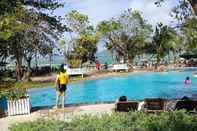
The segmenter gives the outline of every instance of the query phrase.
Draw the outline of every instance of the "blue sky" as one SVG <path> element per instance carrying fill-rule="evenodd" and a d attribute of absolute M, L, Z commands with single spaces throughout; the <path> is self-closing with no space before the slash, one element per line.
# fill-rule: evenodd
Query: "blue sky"
<path fill-rule="evenodd" d="M 111 18 L 119 15 L 125 10 L 131 8 L 134 10 L 137 10 L 141 12 L 144 17 L 148 22 L 154 26 L 156 23 L 161 22 L 168 25 L 173 25 L 172 21 L 176 21 L 169 15 L 171 11 L 171 10 L 178 2 L 178 0 L 167 0 L 167 1 L 163 3 L 161 7 L 158 7 L 153 3 L 157 0 L 65 0 L 65 6 L 54 11 L 55 15 L 63 16 L 72 10 L 76 10 L 80 12 L 89 16 L 90 22 L 94 25 L 103 20 L 107 20 Z M 99 44 L 99 50 L 103 50 L 103 44 Z"/>

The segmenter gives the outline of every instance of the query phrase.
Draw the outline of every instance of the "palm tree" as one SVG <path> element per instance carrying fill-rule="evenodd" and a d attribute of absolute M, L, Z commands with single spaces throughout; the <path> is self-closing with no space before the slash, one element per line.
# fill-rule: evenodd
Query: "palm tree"
<path fill-rule="evenodd" d="M 153 53 L 157 54 L 156 55 L 156 58 L 157 60 L 155 68 L 157 69 L 158 66 L 162 58 L 163 58 L 171 51 L 175 51 L 178 46 L 178 42 L 174 41 L 177 39 L 177 34 L 175 30 L 170 27 L 167 26 L 162 24 L 163 23 L 159 23 L 156 27 L 155 32 L 153 38 L 153 42 L 152 49 Z"/>

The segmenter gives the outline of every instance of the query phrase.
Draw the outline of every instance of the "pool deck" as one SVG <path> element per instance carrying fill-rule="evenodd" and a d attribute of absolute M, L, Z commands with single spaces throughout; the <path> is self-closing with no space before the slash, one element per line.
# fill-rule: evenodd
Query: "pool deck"
<path fill-rule="evenodd" d="M 9 126 L 11 126 L 13 124 L 30 121 L 33 121 L 42 118 L 51 118 L 59 120 L 67 121 L 71 121 L 74 117 L 87 114 L 96 115 L 107 113 L 109 114 L 113 112 L 115 104 L 113 103 L 109 104 L 99 104 L 85 105 L 67 106 L 63 109 L 65 110 L 60 109 L 57 111 L 54 109 L 52 109 L 46 108 L 32 111 L 32 113 L 28 115 L 24 115 L 10 116 L 2 118 L 0 118 L 0 130 L 3 131 L 9 131 Z"/>

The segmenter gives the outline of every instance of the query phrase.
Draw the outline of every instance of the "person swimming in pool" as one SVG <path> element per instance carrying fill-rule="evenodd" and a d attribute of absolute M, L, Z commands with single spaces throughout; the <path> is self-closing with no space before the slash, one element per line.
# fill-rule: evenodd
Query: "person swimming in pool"
<path fill-rule="evenodd" d="M 185 85 L 189 85 L 191 83 L 190 79 L 191 78 L 187 76 L 184 82 Z"/>

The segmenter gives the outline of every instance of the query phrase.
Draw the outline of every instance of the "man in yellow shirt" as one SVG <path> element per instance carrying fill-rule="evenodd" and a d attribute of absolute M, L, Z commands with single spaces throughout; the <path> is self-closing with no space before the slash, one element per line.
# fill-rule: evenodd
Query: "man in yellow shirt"
<path fill-rule="evenodd" d="M 58 110 L 59 99 L 61 95 L 62 97 L 62 109 L 64 109 L 65 92 L 67 88 L 67 85 L 69 80 L 68 73 L 67 75 L 65 68 L 64 70 L 64 65 L 62 64 L 60 68 L 60 71 L 56 78 L 56 79 L 55 83 L 57 88 L 55 89 L 57 89 L 56 104 L 56 109 Z"/>

